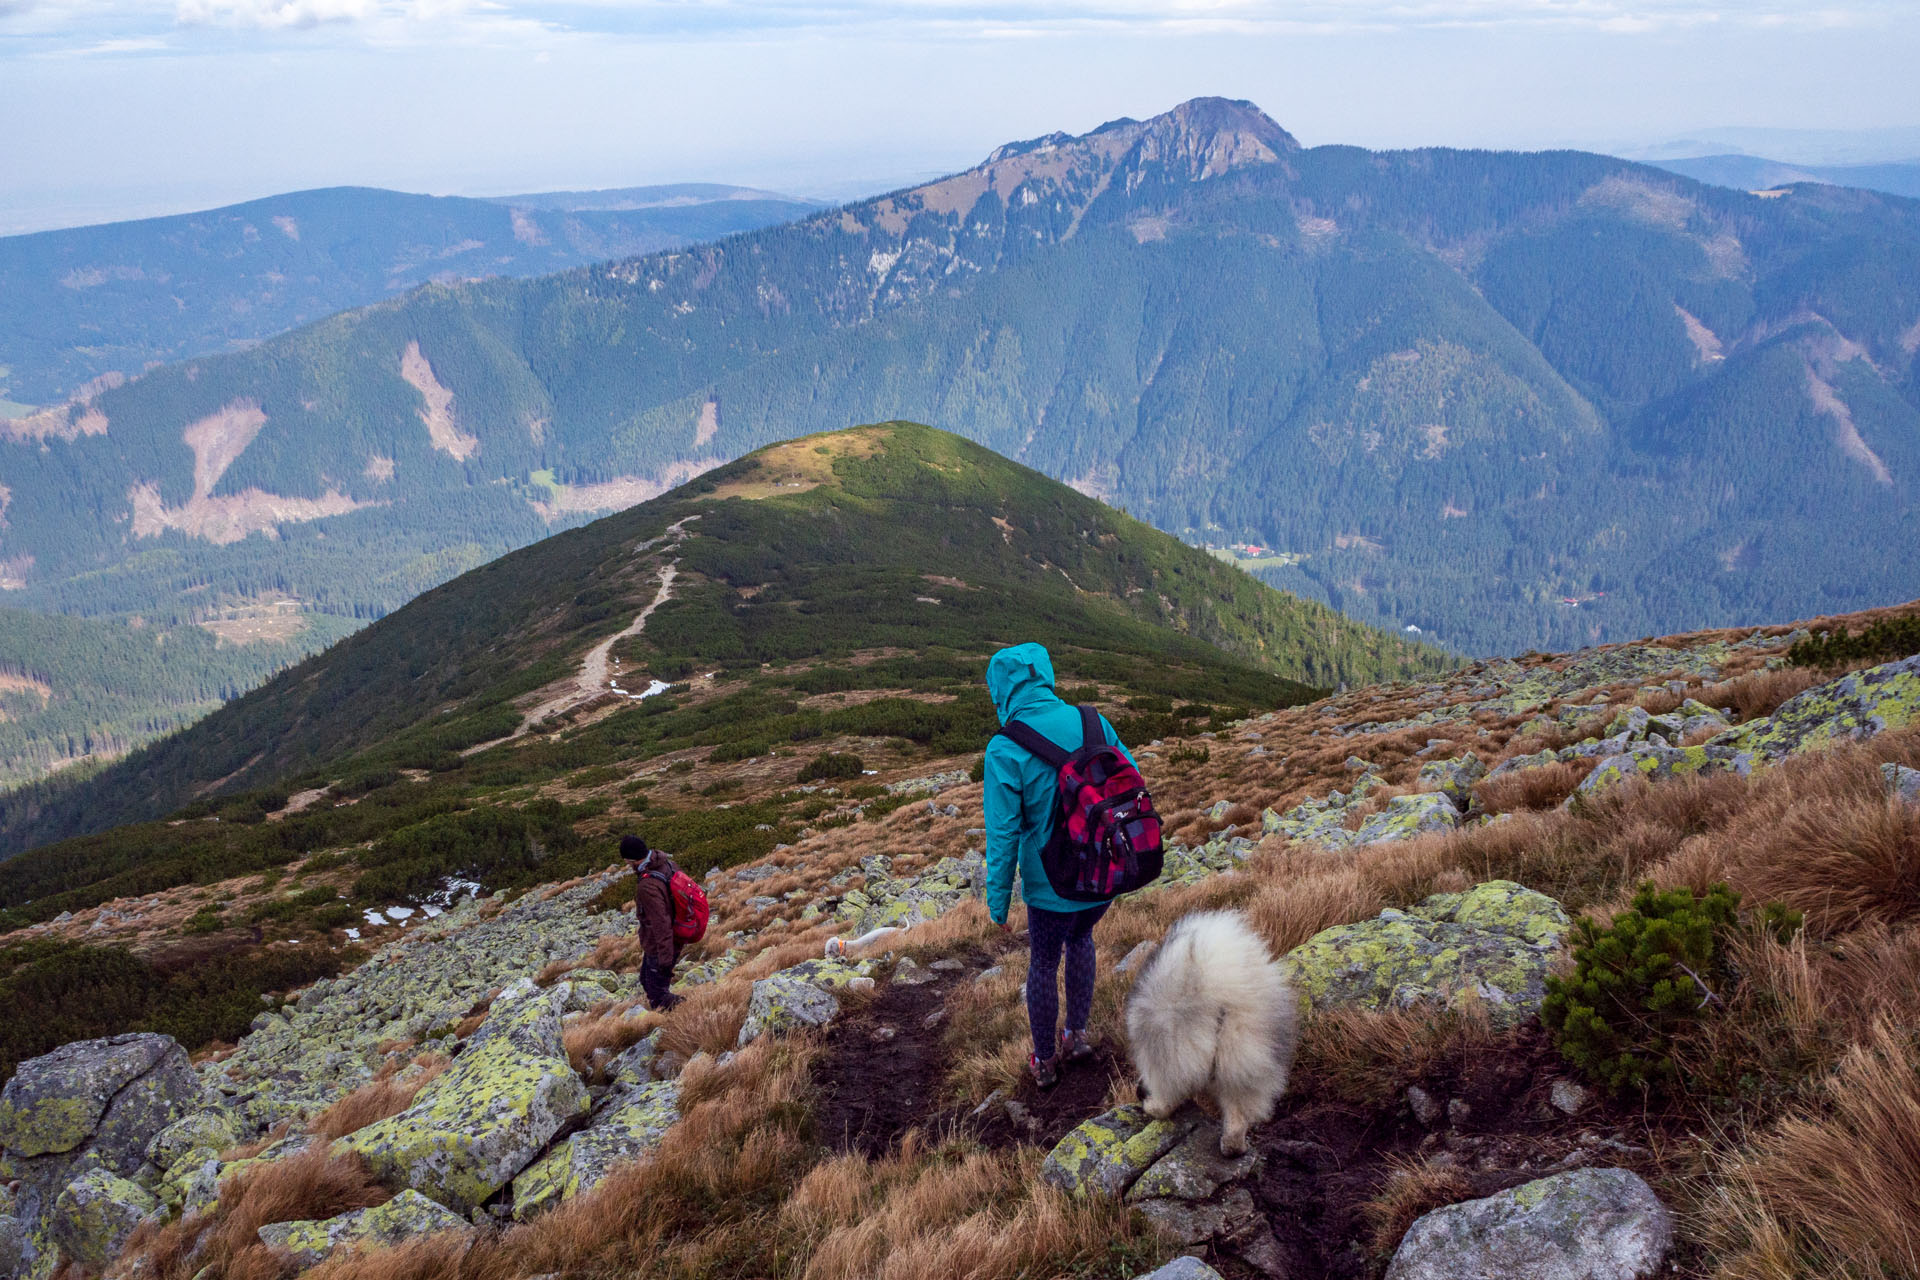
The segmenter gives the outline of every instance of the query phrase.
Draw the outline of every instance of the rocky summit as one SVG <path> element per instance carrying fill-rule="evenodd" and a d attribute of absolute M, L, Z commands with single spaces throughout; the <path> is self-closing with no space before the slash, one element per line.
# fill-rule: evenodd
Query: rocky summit
<path fill-rule="evenodd" d="M 623 869 L 608 868 L 519 891 L 472 890 L 393 931 L 355 967 L 277 998 L 238 1041 L 198 1053 L 148 1032 L 77 1042 L 23 1062 L 0 1095 L 0 1277 L 46 1280 L 57 1270 L 151 1280 L 158 1237 L 214 1280 L 225 1274 L 334 1276 L 395 1245 L 449 1276 L 481 1259 L 498 1276 L 643 1273 L 650 1264 L 611 1224 L 668 1215 L 683 1225 L 647 1246 L 688 1266 L 724 1246 L 757 1270 L 831 1250 L 874 1270 L 939 1276 L 954 1240 L 982 1240 L 982 1274 L 1450 1280 L 1492 1276 L 1627 1280 L 1736 1263 L 1752 1243 L 1699 1227 L 1699 1194 L 1740 1195 L 1736 1159 L 1787 1178 L 1795 1162 L 1769 1137 L 1782 1112 L 1753 1113 L 1751 1147 L 1712 1155 L 1730 1095 L 1706 1056 L 1654 1108 L 1585 1074 L 1551 998 L 1640 886 L 1733 885 L 1746 953 L 1824 966 L 1835 993 L 1898 961 L 1891 929 L 1915 926 L 1898 894 L 1830 906 L 1837 889 L 1795 859 L 1863 823 L 1893 850 L 1920 831 L 1920 656 L 1817 671 L 1793 663 L 1802 632 L 1779 627 L 1471 666 L 1439 679 L 1377 685 L 1132 744 L 1166 814 L 1169 843 L 1161 881 L 1115 906 L 1097 932 L 1095 1066 L 1069 1066 L 1051 1094 L 1024 1083 L 1023 949 L 985 921 L 981 791 L 961 757 L 859 783 L 864 811 L 805 830 L 762 855 L 704 871 L 712 931 L 676 967 L 674 1013 L 644 1007 Z M 1245 910 L 1303 998 L 1302 1045 L 1290 1089 L 1244 1155 L 1225 1158 L 1207 1105 L 1152 1120 L 1134 1095 L 1117 1011 L 1171 919 L 1207 907 Z M 1837 1002 L 1803 1042 L 1811 1070 L 1769 1061 L 1744 1066 L 1803 1127 L 1843 1123 L 1900 995 L 1850 1030 Z M 1773 970 L 1710 953 L 1683 976 L 1687 1016 L 1750 1030 Z M 261 1198 L 317 1168 L 352 1191 L 335 1199 Z M 962 1169 L 976 1188 L 954 1216 L 917 1219 Z M 1824 1222 L 1754 1202 L 1817 1256 Z M 1670 1054 L 1692 1053 L 1685 1026 L 1668 1033 Z"/>

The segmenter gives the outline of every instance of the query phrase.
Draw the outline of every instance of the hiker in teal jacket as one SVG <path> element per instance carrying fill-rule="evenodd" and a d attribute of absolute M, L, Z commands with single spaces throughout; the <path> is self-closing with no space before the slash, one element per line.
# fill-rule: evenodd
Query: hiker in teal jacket
<path fill-rule="evenodd" d="M 1005 736 L 995 735 L 986 748 L 984 765 L 987 892 L 989 914 L 994 923 L 1006 928 L 1016 865 L 1028 914 L 1030 950 L 1027 1001 L 1034 1048 L 1028 1064 L 1039 1087 L 1048 1088 L 1057 1080 L 1056 1056 L 1072 1062 L 1093 1054 L 1086 1033 L 1094 985 L 1094 947 L 1090 932 L 1110 904 L 1064 900 L 1050 886 L 1039 854 L 1052 833 L 1058 803 L 1056 770 Z M 1055 694 L 1055 674 L 1046 648 L 1027 642 L 997 651 L 987 664 L 986 683 L 1002 725 L 1017 719 L 1067 751 L 1083 746 L 1080 714 Z M 1059 971 L 1065 957 L 1067 1014 L 1056 1045 Z M 1106 740 L 1126 752 L 1109 722 L 1101 718 Z"/>

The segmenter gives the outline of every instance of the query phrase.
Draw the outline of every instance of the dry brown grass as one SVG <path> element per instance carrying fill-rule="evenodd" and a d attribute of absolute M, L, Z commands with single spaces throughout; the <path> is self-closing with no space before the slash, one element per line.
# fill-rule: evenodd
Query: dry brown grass
<path fill-rule="evenodd" d="M 1716 1174 L 1720 1189 L 1701 1225 L 1726 1251 L 1716 1274 L 1728 1277 L 1920 1277 L 1920 1080 L 1913 1032 L 1882 1020 L 1848 1052 L 1829 1084 L 1823 1104 L 1803 1108 L 1724 1155 Z"/>
<path fill-rule="evenodd" d="M 1889 734 L 1867 746 L 1846 746 L 1786 762 L 1758 777 L 1745 788 L 1744 803 L 1724 814 L 1689 814 L 1700 825 L 1655 877 L 1664 885 L 1683 884 L 1699 890 L 1716 881 L 1728 882 L 1752 903 L 1779 901 L 1806 914 L 1809 929 L 1823 937 L 1874 923 L 1893 924 L 1920 914 L 1920 813 L 1887 797 L 1878 766 L 1885 759 L 1908 761 L 1920 756 L 1920 734 Z M 1642 788 L 1634 803 L 1639 810 L 1671 804 L 1666 786 Z"/>
<path fill-rule="evenodd" d="M 1543 810 L 1558 806 L 1570 797 L 1597 765 L 1597 758 L 1583 758 L 1524 769 L 1480 782 L 1473 789 L 1477 803 L 1490 813 Z"/>
<path fill-rule="evenodd" d="M 445 1071 L 452 1061 L 443 1054 L 427 1054 L 413 1060 L 422 1070 L 403 1080 L 397 1070 L 386 1069 L 372 1081 L 335 1102 L 308 1125 L 308 1132 L 318 1138 L 331 1141 L 405 1110 L 424 1086 Z"/>
<path fill-rule="evenodd" d="M 296 1269 L 260 1242 L 257 1229 L 269 1223 L 329 1217 L 386 1202 L 394 1193 L 377 1185 L 359 1156 L 332 1157 L 321 1143 L 304 1152 L 244 1172 L 223 1182 L 218 1203 L 212 1215 L 193 1215 L 156 1230 L 143 1226 L 131 1241 L 125 1257 L 140 1259 L 148 1280 L 191 1280 L 207 1267 L 209 1275 L 236 1280 L 282 1280 Z"/>
<path fill-rule="evenodd" d="M 988 1280 L 1066 1274 L 1133 1246 L 1144 1250 L 1153 1243 L 1117 1202 L 1077 1203 L 1038 1181 L 1039 1150 L 992 1152 L 955 1148 L 926 1151 L 912 1141 L 895 1158 L 875 1164 L 855 1155 L 829 1161 L 811 1171 L 781 1212 L 785 1226 L 815 1241 L 799 1275 L 806 1280 L 917 1280 L 935 1276 Z"/>
<path fill-rule="evenodd" d="M 1318 1012 L 1305 1025 L 1295 1068 L 1297 1080 L 1310 1082 L 1318 1094 L 1369 1107 L 1392 1105 L 1411 1084 L 1451 1066 L 1460 1067 L 1476 1056 L 1488 1053 L 1512 1034 L 1495 1030 L 1485 1010 L 1472 1004 L 1450 1011 L 1344 1008 Z"/>
<path fill-rule="evenodd" d="M 623 1010 L 581 1019 L 562 1028 L 562 1041 L 573 1069 L 583 1077 L 595 1076 L 594 1059 L 596 1052 L 604 1049 L 614 1056 L 637 1043 L 664 1021 L 663 1015 L 650 1011 Z"/>
<path fill-rule="evenodd" d="M 1694 695 L 1699 702 L 1714 708 L 1731 708 L 1739 722 L 1770 715 L 1789 699 L 1808 689 L 1833 679 L 1832 673 L 1825 674 L 1806 668 L 1784 668 L 1777 670 L 1760 670 L 1700 688 Z"/>
<path fill-rule="evenodd" d="M 814 1154 L 805 1139 L 808 1072 L 815 1045 L 808 1037 L 797 1037 L 772 1043 L 763 1040 L 739 1052 L 724 1068 L 708 1060 L 691 1066 L 681 1075 L 681 1119 L 667 1134 L 649 1161 L 622 1169 L 591 1194 L 566 1203 L 508 1235 L 501 1245 L 521 1274 L 557 1271 L 681 1276 L 766 1274 L 769 1210 L 786 1188 L 797 1183 Z M 745 1258 L 759 1259 L 760 1271 L 738 1270 Z"/>
<path fill-rule="evenodd" d="M 1391 1173 L 1381 1191 L 1362 1207 L 1362 1215 L 1369 1225 L 1371 1247 L 1376 1254 L 1384 1257 L 1392 1253 L 1416 1220 L 1434 1210 L 1473 1197 L 1473 1183 L 1457 1168 L 1433 1164 L 1423 1159 L 1390 1156 Z"/>

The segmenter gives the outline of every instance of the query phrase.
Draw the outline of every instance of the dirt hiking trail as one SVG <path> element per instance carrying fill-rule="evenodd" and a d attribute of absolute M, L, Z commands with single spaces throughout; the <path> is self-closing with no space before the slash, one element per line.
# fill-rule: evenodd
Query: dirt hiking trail
<path fill-rule="evenodd" d="M 525 736 L 542 724 L 601 697 L 611 691 L 610 661 L 613 648 L 622 641 L 642 633 L 649 618 L 660 606 L 672 598 L 672 588 L 677 575 L 677 559 L 661 564 L 658 575 L 659 585 L 655 595 L 626 628 L 604 639 L 586 653 L 578 675 L 557 694 L 541 702 L 526 712 L 520 725 L 510 735 L 471 746 L 460 753 L 465 758 Z M 662 536 L 639 545 L 634 553 L 642 554 L 661 546 L 671 549 L 685 536 L 685 524 L 698 516 L 688 516 L 672 524 Z"/>

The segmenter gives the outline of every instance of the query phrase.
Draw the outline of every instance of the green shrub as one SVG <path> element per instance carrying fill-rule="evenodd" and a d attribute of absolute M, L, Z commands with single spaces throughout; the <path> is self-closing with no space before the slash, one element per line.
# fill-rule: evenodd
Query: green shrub
<path fill-rule="evenodd" d="M 1178 747 L 1168 753 L 1166 760 L 1169 767 L 1177 767 L 1207 763 L 1210 759 L 1210 748 L 1203 746 L 1197 747 Z"/>
<path fill-rule="evenodd" d="M 1842 630 L 1826 632 L 1795 644 L 1788 651 L 1787 658 L 1791 665 L 1816 668 L 1829 668 L 1860 660 L 1893 660 L 1920 652 L 1920 616 L 1878 621 L 1855 635 Z"/>
<path fill-rule="evenodd" d="M 969 770 L 969 777 L 971 781 L 978 783 L 984 781 L 985 767 L 985 753 L 975 759 Z"/>
<path fill-rule="evenodd" d="M 1586 919 L 1576 922 L 1575 971 L 1571 979 L 1549 978 L 1541 1016 L 1563 1058 L 1596 1083 L 1617 1090 L 1657 1088 L 1675 1083 L 1674 1041 L 1715 1001 L 1726 984 L 1723 937 L 1736 920 L 1739 896 L 1725 884 L 1716 884 L 1702 897 L 1685 888 L 1661 891 L 1648 882 L 1637 891 L 1631 907 L 1603 928 Z"/>
<path fill-rule="evenodd" d="M 844 753 L 827 753 L 815 757 L 802 768 L 798 776 L 799 782 L 855 778 L 863 775 L 865 766 L 861 756 Z"/>
<path fill-rule="evenodd" d="M 725 763 L 747 760 L 769 754 L 772 745 L 765 740 L 746 739 L 722 744 L 714 749 L 709 758 L 709 763 Z"/>
<path fill-rule="evenodd" d="M 189 936 L 201 936 L 219 931 L 226 923 L 222 909 L 216 905 L 209 905 L 198 910 L 181 925 L 182 932 Z"/>

